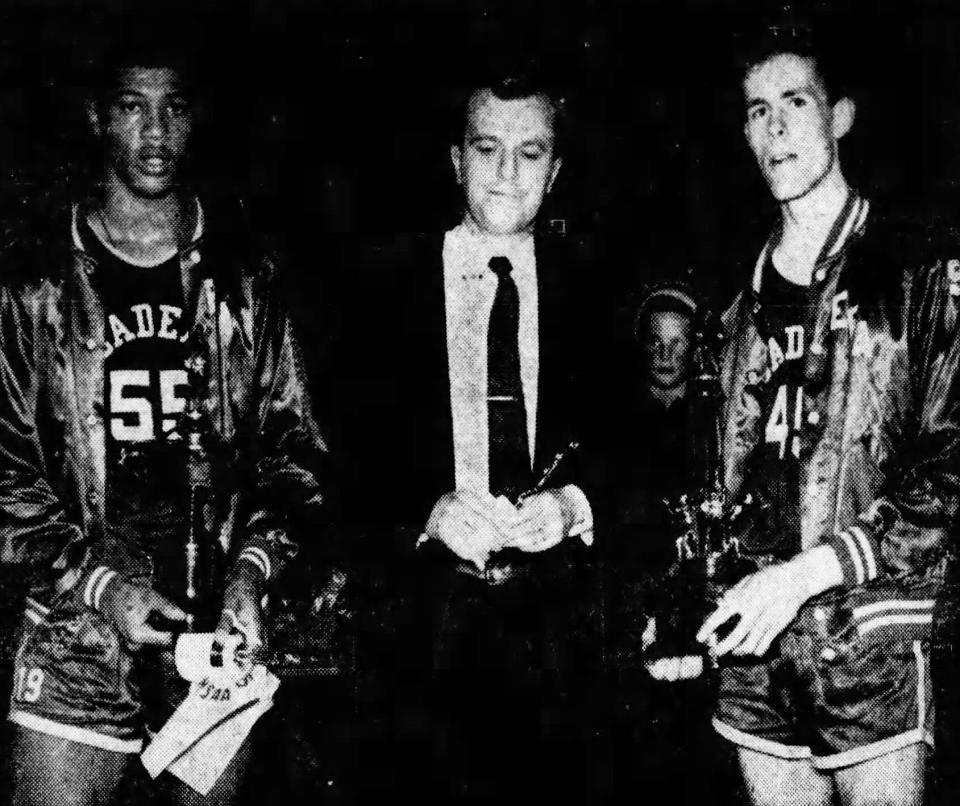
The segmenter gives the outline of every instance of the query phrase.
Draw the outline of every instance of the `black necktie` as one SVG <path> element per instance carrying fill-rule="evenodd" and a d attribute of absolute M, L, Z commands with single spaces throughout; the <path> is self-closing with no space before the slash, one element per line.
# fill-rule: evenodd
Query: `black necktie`
<path fill-rule="evenodd" d="M 489 262 L 489 268 L 498 276 L 498 285 L 491 313 L 488 332 L 488 412 L 489 434 L 489 478 L 491 494 L 513 498 L 529 485 L 531 473 L 528 445 L 526 415 L 520 369 L 519 348 L 519 298 L 517 286 L 511 275 L 512 265 L 506 257 L 494 257 Z"/>

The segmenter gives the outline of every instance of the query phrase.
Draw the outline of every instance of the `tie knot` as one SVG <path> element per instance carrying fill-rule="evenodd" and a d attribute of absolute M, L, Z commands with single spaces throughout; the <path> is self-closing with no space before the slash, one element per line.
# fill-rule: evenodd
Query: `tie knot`
<path fill-rule="evenodd" d="M 508 258 L 501 256 L 496 256 L 491 258 L 488 264 L 489 268 L 498 276 L 498 279 L 502 279 L 509 276 L 513 268 Z"/>

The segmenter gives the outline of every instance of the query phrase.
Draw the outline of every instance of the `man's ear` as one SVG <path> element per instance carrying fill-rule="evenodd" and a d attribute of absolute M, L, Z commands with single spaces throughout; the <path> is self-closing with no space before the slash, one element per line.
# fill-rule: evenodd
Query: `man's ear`
<path fill-rule="evenodd" d="M 856 108 L 855 102 L 851 98 L 843 97 L 833 105 L 832 114 L 831 130 L 834 138 L 838 140 L 847 134 L 854 124 Z"/>
<path fill-rule="evenodd" d="M 550 178 L 547 185 L 547 194 L 551 191 L 562 164 L 562 159 L 558 158 L 553 160 L 553 165 L 552 165 Z"/>
<path fill-rule="evenodd" d="M 462 170 L 462 150 L 460 146 L 452 145 L 450 149 L 450 154 L 456 178 L 457 184 L 462 185 L 463 183 Z"/>
<path fill-rule="evenodd" d="M 99 111 L 96 104 L 92 101 L 87 101 L 85 106 L 88 124 L 94 136 L 98 138 L 102 136 L 102 129 Z"/>

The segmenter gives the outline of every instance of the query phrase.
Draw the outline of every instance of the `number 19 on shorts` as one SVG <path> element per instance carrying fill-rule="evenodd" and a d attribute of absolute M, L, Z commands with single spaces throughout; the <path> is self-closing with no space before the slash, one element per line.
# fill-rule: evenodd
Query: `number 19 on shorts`
<path fill-rule="evenodd" d="M 45 675 L 41 668 L 33 667 L 19 667 L 16 672 L 14 684 L 14 698 L 19 701 L 30 703 L 34 703 L 40 698 Z"/>

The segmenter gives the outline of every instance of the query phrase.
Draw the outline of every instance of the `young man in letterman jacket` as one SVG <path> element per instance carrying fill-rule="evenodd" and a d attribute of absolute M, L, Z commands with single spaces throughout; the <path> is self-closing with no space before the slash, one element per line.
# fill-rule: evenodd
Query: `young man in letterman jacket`
<path fill-rule="evenodd" d="M 279 298 L 273 261 L 256 250 L 239 220 L 224 219 L 186 186 L 182 178 L 194 120 L 193 90 L 178 55 L 147 45 L 115 53 L 100 94 L 88 107 L 90 126 L 103 148 L 102 183 L 53 222 L 52 234 L 6 256 L 7 282 L 0 294 L 0 527 L 5 559 L 28 568 L 31 588 L 15 665 L 12 698 L 14 803 L 108 803 L 137 760 L 147 727 L 157 730 L 186 693 L 172 671 L 172 656 L 157 649 L 169 645 L 171 634 L 155 618 L 205 629 L 241 630 L 252 649 L 265 642 L 262 603 L 270 583 L 296 551 L 294 524 L 322 504 L 325 492 L 318 477 L 327 450 L 311 415 L 295 343 Z M 171 802 L 230 802 L 245 765 L 242 751 L 205 800 L 164 774 Z M 219 579 L 207 550 L 191 562 L 186 546 L 194 527 L 223 553 Z M 191 488 L 199 481 L 205 497 L 191 500 Z M 189 452 L 207 468 L 198 474 Z"/>
<path fill-rule="evenodd" d="M 827 58 L 800 34 L 781 31 L 746 61 L 743 78 L 747 140 L 780 211 L 780 222 L 757 259 L 749 284 L 725 315 L 723 450 L 727 491 L 745 507 L 740 547 L 760 568 L 729 590 L 699 632 L 720 662 L 719 702 L 713 723 L 719 733 L 734 744 L 752 803 L 858 803 L 916 804 L 923 798 L 926 745 L 931 741 L 933 710 L 929 672 L 931 617 L 939 595 L 960 488 L 957 304 L 960 287 L 951 273 L 952 254 L 923 256 L 901 237 L 902 226 L 883 217 L 844 180 L 837 145 L 854 123 L 854 101 L 837 93 Z"/>

